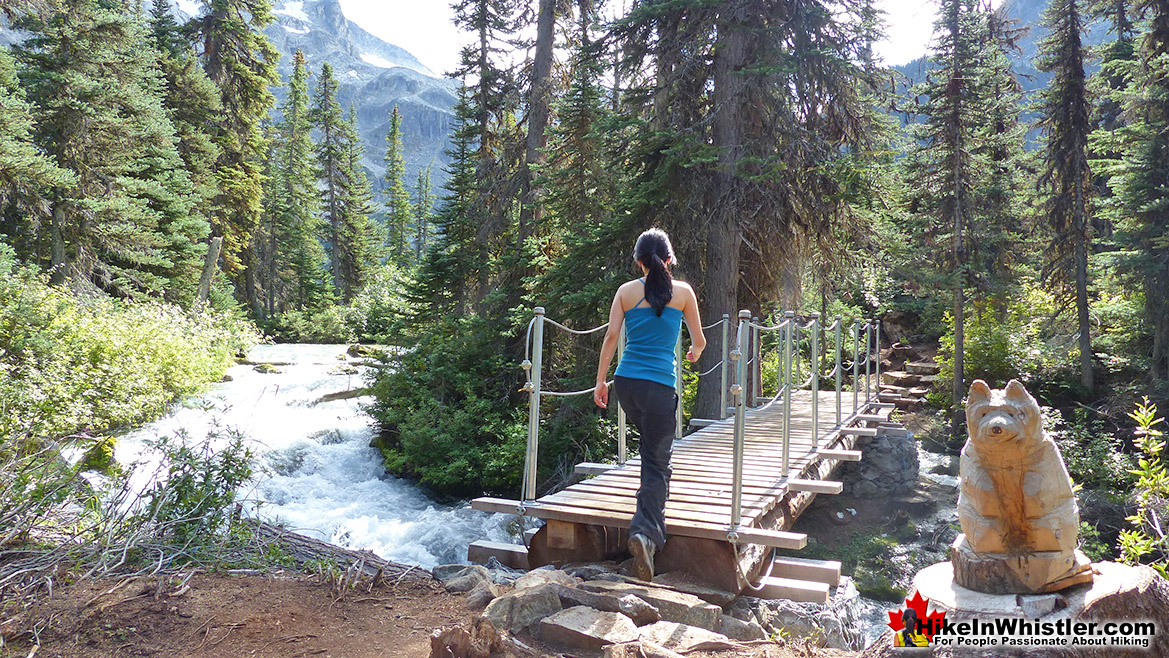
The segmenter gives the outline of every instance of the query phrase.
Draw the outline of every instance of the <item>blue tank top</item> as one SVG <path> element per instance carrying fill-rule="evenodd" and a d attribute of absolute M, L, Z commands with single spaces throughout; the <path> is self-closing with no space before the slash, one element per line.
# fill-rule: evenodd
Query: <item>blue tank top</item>
<path fill-rule="evenodd" d="M 667 306 L 659 317 L 651 306 L 636 306 L 625 312 L 626 347 L 615 372 L 616 376 L 653 381 L 674 388 L 676 384 L 676 344 L 679 337 L 683 315 L 680 309 Z"/>

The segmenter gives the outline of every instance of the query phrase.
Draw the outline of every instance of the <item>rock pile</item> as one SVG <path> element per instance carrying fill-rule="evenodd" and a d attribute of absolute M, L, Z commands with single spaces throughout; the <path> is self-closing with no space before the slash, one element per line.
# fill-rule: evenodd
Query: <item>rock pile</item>
<path fill-rule="evenodd" d="M 874 437 L 858 436 L 854 448 L 862 451 L 862 459 L 858 462 L 845 462 L 840 470 L 845 494 L 862 497 L 906 494 L 917 485 L 919 474 L 919 463 L 916 443 L 912 432 L 903 437 L 881 434 Z"/>
<path fill-rule="evenodd" d="M 501 637 L 529 636 L 550 645 L 572 649 L 606 650 L 606 656 L 645 655 L 671 656 L 700 649 L 743 648 L 745 642 L 764 640 L 769 636 L 750 608 L 734 608 L 727 615 L 721 607 L 677 587 L 660 583 L 649 584 L 619 574 L 615 565 L 571 565 L 560 570 L 548 566 L 523 573 L 493 563 L 490 568 L 476 565 L 447 565 L 434 568 L 434 576 L 449 592 L 464 593 L 469 607 L 482 610 L 474 628 L 488 626 Z M 455 633 L 451 630 L 437 631 L 432 639 L 433 656 L 459 656 L 456 644 L 442 644 L 447 636 L 469 647 L 469 633 Z M 717 600 L 730 601 L 730 595 L 719 591 Z M 629 645 L 639 647 L 632 654 L 625 651 Z"/>

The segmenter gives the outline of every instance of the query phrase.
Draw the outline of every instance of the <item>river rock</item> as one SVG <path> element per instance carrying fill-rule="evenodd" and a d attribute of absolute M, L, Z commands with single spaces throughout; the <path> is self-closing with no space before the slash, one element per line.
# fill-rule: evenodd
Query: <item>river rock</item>
<path fill-rule="evenodd" d="M 475 585 L 475 587 L 467 593 L 464 599 L 465 604 L 472 610 L 480 610 L 485 608 L 493 600 L 499 595 L 498 591 L 492 582 L 484 580 Z"/>
<path fill-rule="evenodd" d="M 698 650 L 716 650 L 738 648 L 743 646 L 724 635 L 706 629 L 664 620 L 647 627 L 640 629 L 640 638 L 676 652 L 684 654 Z"/>
<path fill-rule="evenodd" d="M 433 578 L 438 581 L 443 582 L 477 565 L 463 564 L 447 564 L 435 566 L 431 571 Z"/>
<path fill-rule="evenodd" d="M 544 584 L 538 586 L 512 591 L 493 600 L 481 615 L 491 622 L 496 628 L 518 632 L 555 613 L 562 609 L 556 584 Z"/>
<path fill-rule="evenodd" d="M 904 494 L 913 489 L 919 479 L 919 467 L 916 441 L 911 433 L 904 437 L 881 434 L 875 437 L 858 437 L 855 447 L 863 453 L 860 462 L 845 462 L 841 468 L 841 476 L 846 494 L 859 497 L 866 497 Z"/>
<path fill-rule="evenodd" d="M 613 573 L 613 569 L 601 564 L 575 564 L 573 565 L 566 565 L 562 570 L 570 575 L 579 578 L 583 581 L 594 580 L 600 576 Z"/>
<path fill-rule="evenodd" d="M 477 565 L 472 565 L 457 573 L 444 581 L 444 586 L 447 591 L 453 593 L 462 593 L 471 591 L 481 582 L 491 582 L 491 575 L 484 567 Z"/>
<path fill-rule="evenodd" d="M 579 584 L 581 580 L 563 571 L 551 569 L 538 569 L 529 572 L 518 578 L 514 584 L 516 590 L 524 589 L 550 583 L 571 587 Z"/>
<path fill-rule="evenodd" d="M 737 593 L 729 592 L 697 582 L 684 571 L 679 570 L 654 576 L 653 584 L 696 596 L 711 604 L 723 607 L 729 605 L 735 600 Z"/>
<path fill-rule="evenodd" d="M 773 600 L 742 596 L 729 608 L 730 615 L 742 621 L 756 620 L 767 633 L 783 633 L 794 638 L 807 638 L 817 646 L 854 651 L 863 648 L 864 640 L 859 633 L 861 608 L 860 595 L 851 578 L 842 577 L 839 585 L 834 590 L 828 602 L 823 604 L 785 600 Z"/>
<path fill-rule="evenodd" d="M 641 626 L 654 623 L 660 620 L 660 613 L 655 607 L 632 595 L 627 594 L 619 597 L 593 592 L 572 587 L 559 586 L 557 590 L 562 605 L 566 608 L 578 606 L 586 606 L 597 610 L 609 612 L 618 612 L 630 618 L 637 626 Z"/>
<path fill-rule="evenodd" d="M 730 615 L 724 614 L 721 619 L 721 632 L 730 639 L 747 641 L 765 639 L 767 638 L 767 634 L 759 623 L 754 619 L 747 621 L 740 620 Z"/>
<path fill-rule="evenodd" d="M 660 612 L 661 619 L 711 630 L 718 629 L 723 610 L 717 606 L 712 605 L 693 595 L 666 589 L 632 584 L 604 581 L 590 581 L 580 585 L 580 589 L 617 596 L 632 595 L 653 606 Z"/>
<path fill-rule="evenodd" d="M 639 634 L 637 628 L 629 618 L 619 613 L 599 611 L 585 606 L 575 606 L 556 613 L 540 621 L 539 636 L 544 641 L 575 648 L 600 649 L 606 645 L 627 642 L 638 639 Z"/>

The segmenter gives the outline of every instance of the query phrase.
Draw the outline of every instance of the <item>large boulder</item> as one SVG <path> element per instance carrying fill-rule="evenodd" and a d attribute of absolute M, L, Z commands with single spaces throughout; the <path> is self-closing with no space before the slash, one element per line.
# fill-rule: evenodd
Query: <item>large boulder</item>
<path fill-rule="evenodd" d="M 563 571 L 554 569 L 537 569 L 528 572 L 517 579 L 514 583 L 515 590 L 524 589 L 541 585 L 548 583 L 553 583 L 570 587 L 579 584 L 581 580 Z"/>
<path fill-rule="evenodd" d="M 540 621 L 539 628 L 539 636 L 545 642 L 577 648 L 592 649 L 600 649 L 607 645 L 627 642 L 638 639 L 639 634 L 637 628 L 629 618 L 619 613 L 599 611 L 585 606 L 576 606 L 561 611 Z"/>
<path fill-rule="evenodd" d="M 706 629 L 668 621 L 660 621 L 650 626 L 640 629 L 640 639 L 647 641 L 682 654 L 703 650 L 715 651 L 726 649 L 740 648 L 744 646 L 723 635 Z"/>
<path fill-rule="evenodd" d="M 558 593 L 562 605 L 566 608 L 578 606 L 586 606 L 600 611 L 621 613 L 630 618 L 636 626 L 641 626 L 654 623 L 660 620 L 660 613 L 655 607 L 632 595 L 615 596 L 593 592 L 572 587 L 558 587 Z"/>
<path fill-rule="evenodd" d="M 695 596 L 671 590 L 623 582 L 591 581 L 579 585 L 580 589 L 615 596 L 633 595 L 657 609 L 662 619 L 715 631 L 718 630 L 723 609 L 710 604 Z"/>
<path fill-rule="evenodd" d="M 559 612 L 562 608 L 555 584 L 545 584 L 539 586 L 513 591 L 494 599 L 481 614 L 497 628 L 517 632 L 534 625 L 542 619 Z"/>
<path fill-rule="evenodd" d="M 767 633 L 783 634 L 788 638 L 811 641 L 815 646 L 847 650 L 860 650 L 863 646 L 863 638 L 858 631 L 861 620 L 861 602 L 859 593 L 851 578 L 842 577 L 840 585 L 835 588 L 829 601 L 825 603 L 796 602 L 783 599 L 762 599 L 744 596 L 735 601 L 728 611 L 731 616 L 746 622 L 756 621 Z"/>

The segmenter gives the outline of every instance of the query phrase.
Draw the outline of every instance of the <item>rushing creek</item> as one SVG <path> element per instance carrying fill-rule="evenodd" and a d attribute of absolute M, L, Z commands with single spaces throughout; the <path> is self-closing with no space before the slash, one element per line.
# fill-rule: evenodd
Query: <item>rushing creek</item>
<path fill-rule="evenodd" d="M 258 458 L 260 473 L 245 495 L 262 519 L 283 523 L 293 531 L 348 548 L 369 550 L 386 559 L 427 568 L 440 564 L 465 561 L 468 543 L 481 539 L 504 542 L 516 542 L 514 516 L 476 512 L 466 504 L 440 503 L 410 482 L 385 473 L 380 452 L 369 445 L 376 432 L 362 406 L 370 402 L 370 397 L 323 398 L 364 387 L 367 367 L 346 355 L 346 345 L 285 344 L 256 346 L 249 354 L 249 364 L 232 367 L 227 380 L 205 394 L 176 405 L 166 417 L 120 438 L 115 454 L 120 463 L 147 463 L 139 472 L 148 481 L 151 439 L 184 434 L 195 442 L 227 430 L 239 431 Z M 861 599 L 850 614 L 869 644 L 884 630 L 890 604 Z"/>
<path fill-rule="evenodd" d="M 363 387 L 366 368 L 347 358 L 344 345 L 258 345 L 249 354 L 249 362 L 275 364 L 277 372 L 261 373 L 252 364 L 231 367 L 228 380 L 201 396 L 176 406 L 167 416 L 120 439 L 115 457 L 122 463 L 132 463 L 147 454 L 147 440 L 184 433 L 192 440 L 200 440 L 217 430 L 234 429 L 245 435 L 263 470 L 246 496 L 257 504 L 262 519 L 282 522 L 294 531 L 344 547 L 369 550 L 386 559 L 427 568 L 440 564 L 465 561 L 468 543 L 476 540 L 513 541 L 507 533 L 508 517 L 477 512 L 465 505 L 440 504 L 409 482 L 384 473 L 380 452 L 368 445 L 376 433 L 362 407 L 370 397 L 322 401 L 322 397 Z"/>

